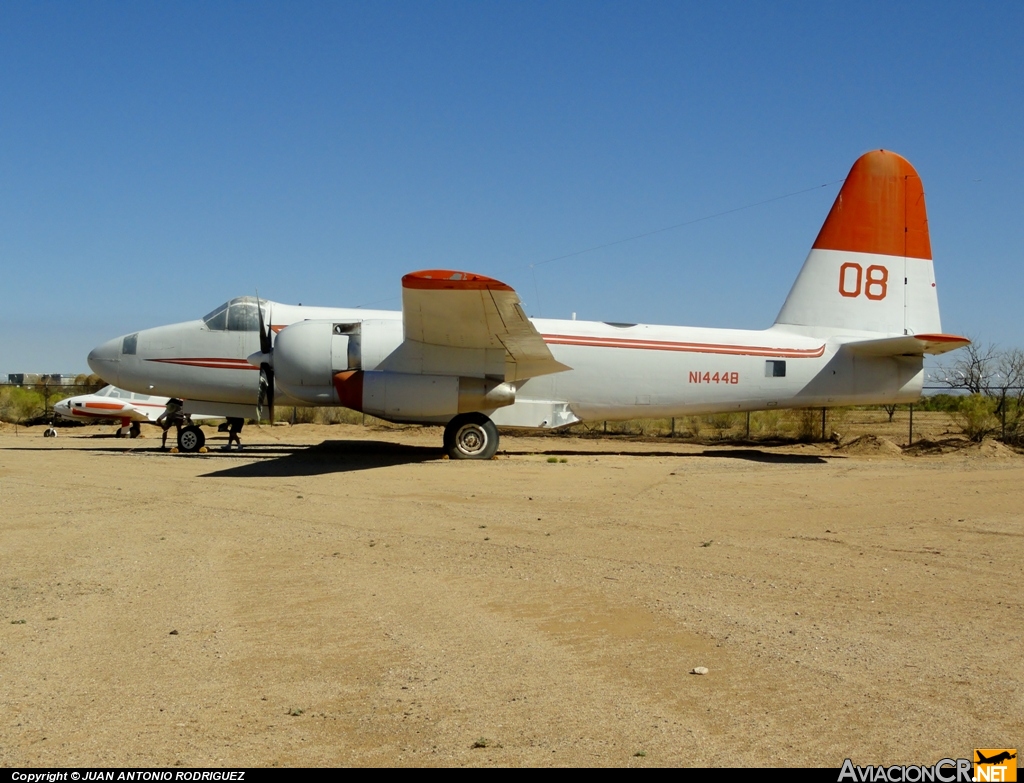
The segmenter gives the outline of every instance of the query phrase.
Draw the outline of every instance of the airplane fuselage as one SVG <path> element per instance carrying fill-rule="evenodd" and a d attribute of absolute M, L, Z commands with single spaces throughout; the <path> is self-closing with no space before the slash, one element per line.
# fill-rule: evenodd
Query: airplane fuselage
<path fill-rule="evenodd" d="M 919 398 L 923 379 L 922 356 L 862 357 L 842 349 L 844 343 L 862 338 L 861 333 L 815 337 L 777 326 L 764 330 L 740 330 L 544 319 L 531 319 L 556 359 L 572 369 L 517 382 L 515 404 L 486 412 L 499 426 L 550 428 L 585 420 L 620 420 L 644 417 L 668 417 L 712 412 L 902 402 L 911 402 Z M 142 331 L 106 343 L 90 354 L 90 366 L 106 380 L 131 391 L 187 399 L 191 411 L 217 413 L 226 410 L 210 403 L 256 406 L 259 368 L 246 359 L 259 349 L 259 332 L 209 329 L 201 319 Z M 305 320 L 374 326 L 363 334 L 361 370 L 381 368 L 403 342 L 402 312 L 292 306 L 266 302 L 274 333 Z M 279 392 L 278 405 L 316 404 Z M 336 360 L 329 370 L 348 369 Z M 324 399 L 321 404 L 339 404 L 338 399 Z"/>

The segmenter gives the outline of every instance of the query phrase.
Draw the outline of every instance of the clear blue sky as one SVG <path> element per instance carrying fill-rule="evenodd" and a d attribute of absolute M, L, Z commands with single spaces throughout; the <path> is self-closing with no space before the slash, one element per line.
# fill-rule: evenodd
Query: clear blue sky
<path fill-rule="evenodd" d="M 585 2 L 0 3 L 0 371 L 84 371 L 91 346 L 136 329 L 198 317 L 228 298 L 254 292 L 282 302 L 398 308 L 401 274 L 435 266 L 492 274 L 517 288 L 532 316 L 754 328 L 770 326 L 852 161 L 871 147 L 893 149 L 913 162 L 925 182 L 944 329 L 1024 348 L 1023 291 L 1024 6 L 1019 3 L 605 3 Z M 809 188 L 809 192 L 550 263 L 539 262 Z"/>

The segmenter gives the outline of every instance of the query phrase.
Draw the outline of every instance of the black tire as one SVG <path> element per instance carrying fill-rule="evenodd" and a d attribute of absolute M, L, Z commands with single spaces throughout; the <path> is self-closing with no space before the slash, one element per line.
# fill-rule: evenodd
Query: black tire
<path fill-rule="evenodd" d="M 130 427 L 129 432 L 129 438 L 137 438 L 141 433 L 141 427 L 139 422 L 133 422 Z"/>
<path fill-rule="evenodd" d="M 180 452 L 187 453 L 196 453 L 205 445 L 205 436 L 200 427 L 193 425 L 182 428 L 178 435 L 178 448 Z"/>
<path fill-rule="evenodd" d="M 446 425 L 443 439 L 445 451 L 451 459 L 491 459 L 498 449 L 499 435 L 496 426 L 486 415 L 476 412 L 457 415 Z"/>
<path fill-rule="evenodd" d="M 116 430 L 115 429 L 114 437 L 116 438 L 120 438 L 124 437 L 124 433 L 120 427 Z"/>

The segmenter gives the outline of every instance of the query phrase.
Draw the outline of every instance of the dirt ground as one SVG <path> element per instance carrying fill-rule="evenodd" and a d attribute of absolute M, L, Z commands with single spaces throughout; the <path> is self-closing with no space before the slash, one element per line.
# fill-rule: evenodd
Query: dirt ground
<path fill-rule="evenodd" d="M 896 432 L 855 442 L 856 422 L 842 445 L 709 447 L 671 440 L 503 437 L 499 458 L 484 463 L 442 460 L 436 428 L 381 431 L 346 425 L 245 428 L 243 453 L 215 450 L 192 456 L 159 453 L 159 437 L 118 441 L 104 428 L 62 429 L 56 439 L 43 439 L 41 428 L 0 431 L 0 765 L 311 766 L 371 765 L 838 766 L 849 756 L 856 764 L 931 764 L 943 757 L 966 757 L 974 747 L 1024 747 L 1024 659 L 1021 575 L 1024 558 L 1024 458 L 997 444 L 900 450 Z M 937 441 L 949 435 L 922 415 L 923 434 Z"/>

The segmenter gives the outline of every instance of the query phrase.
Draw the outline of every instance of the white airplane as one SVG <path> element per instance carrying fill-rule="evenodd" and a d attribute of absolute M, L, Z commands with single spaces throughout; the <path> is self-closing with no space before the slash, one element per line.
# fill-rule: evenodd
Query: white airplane
<path fill-rule="evenodd" d="M 200 320 L 149 329 L 112 340 L 94 349 L 87 360 L 94 373 L 129 390 L 187 398 L 186 411 L 254 419 L 277 402 L 292 405 L 341 405 L 391 421 L 444 424 L 444 448 L 453 459 L 491 458 L 498 445 L 498 427 L 554 429 L 585 420 L 616 420 L 750 410 L 915 402 L 923 390 L 923 355 L 941 353 L 970 344 L 966 338 L 942 333 L 922 183 L 910 162 L 891 152 L 877 149 L 856 160 L 773 326 L 762 331 L 536 319 L 528 319 L 511 287 L 482 275 L 444 270 L 419 271 L 402 277 L 402 312 L 292 306 L 246 297 L 231 300 Z"/>
<path fill-rule="evenodd" d="M 109 385 L 92 394 L 80 395 L 59 401 L 53 407 L 54 412 L 59 418 L 73 421 L 102 420 L 112 420 L 119 421 L 121 426 L 115 433 L 116 437 L 129 436 L 134 439 L 140 435 L 140 423 L 154 423 L 164 411 L 169 397 L 154 396 L 126 390 Z M 193 417 L 197 420 L 215 417 L 198 415 Z"/>

